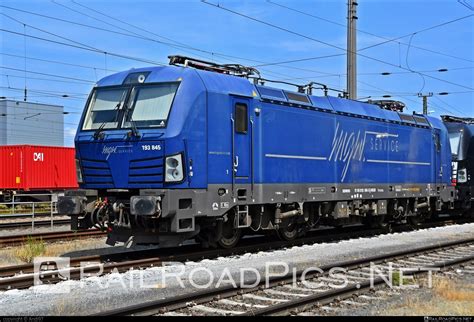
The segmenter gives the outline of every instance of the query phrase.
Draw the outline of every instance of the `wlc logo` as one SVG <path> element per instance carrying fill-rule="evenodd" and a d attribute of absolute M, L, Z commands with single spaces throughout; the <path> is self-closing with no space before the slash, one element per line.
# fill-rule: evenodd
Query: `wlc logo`
<path fill-rule="evenodd" d="M 103 145 L 102 154 L 106 155 L 106 160 L 108 160 L 111 155 L 114 154 L 133 153 L 133 146 L 131 145 L 127 145 L 123 146 L 104 146 Z"/>
<path fill-rule="evenodd" d="M 44 160 L 44 153 L 40 153 L 34 152 L 33 156 L 34 162 L 43 162 Z"/>

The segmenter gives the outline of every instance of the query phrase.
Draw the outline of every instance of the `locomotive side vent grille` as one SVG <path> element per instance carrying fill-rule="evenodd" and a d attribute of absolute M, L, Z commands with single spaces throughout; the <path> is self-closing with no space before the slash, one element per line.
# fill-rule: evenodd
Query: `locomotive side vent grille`
<path fill-rule="evenodd" d="M 112 175 L 108 163 L 105 161 L 82 159 L 81 162 L 83 173 L 84 180 L 87 184 L 92 185 L 96 185 L 105 188 L 113 188 L 114 185 Z"/>

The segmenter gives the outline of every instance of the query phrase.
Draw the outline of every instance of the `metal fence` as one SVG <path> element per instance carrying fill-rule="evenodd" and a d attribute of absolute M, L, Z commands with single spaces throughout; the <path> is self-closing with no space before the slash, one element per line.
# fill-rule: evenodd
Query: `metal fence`
<path fill-rule="evenodd" d="M 57 200 L 58 194 L 55 193 L 51 194 L 17 194 L 12 195 L 12 200 L 9 202 L 4 202 L 0 203 L 0 221 L 4 221 L 10 219 L 22 219 L 31 218 L 31 229 L 35 231 L 35 221 L 37 222 L 39 218 L 50 218 L 48 220 L 41 220 L 43 227 L 45 222 L 46 221 L 50 221 L 50 227 L 53 228 L 55 219 L 57 221 Z M 27 197 L 31 197 L 35 198 L 50 199 L 43 201 L 19 201 Z M 4 226 L 6 228 L 15 228 L 14 223 L 0 223 L 0 227 Z M 18 225 L 18 227 L 24 227 L 24 223 L 29 223 L 26 221 Z"/>

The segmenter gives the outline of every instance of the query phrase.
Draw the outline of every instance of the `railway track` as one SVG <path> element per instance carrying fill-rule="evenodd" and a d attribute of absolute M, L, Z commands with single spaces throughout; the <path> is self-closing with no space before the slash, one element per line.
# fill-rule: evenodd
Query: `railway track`
<path fill-rule="evenodd" d="M 261 236 L 244 239 L 237 248 L 229 249 L 214 249 L 204 250 L 197 244 L 188 245 L 177 248 L 152 249 L 133 251 L 128 251 L 124 253 L 117 253 L 108 255 L 71 258 L 70 267 L 70 279 L 81 279 L 80 263 L 89 263 L 88 267 L 83 270 L 82 274 L 87 273 L 94 274 L 101 270 L 103 275 L 114 271 L 125 272 L 131 268 L 140 269 L 159 266 L 164 262 L 178 262 L 195 261 L 255 252 L 275 250 L 295 246 L 325 242 L 338 241 L 346 239 L 357 238 L 413 230 L 413 226 L 404 226 L 397 226 L 391 229 L 368 229 L 363 226 L 347 227 L 340 229 L 329 228 L 313 231 L 306 237 L 289 242 L 285 241 L 269 241 L 268 236 Z M 34 285 L 34 268 L 32 264 L 25 264 L 16 266 L 0 267 L 0 290 L 29 288 Z M 49 271 L 41 273 L 43 283 L 55 283 L 62 280 L 58 277 L 59 272 L 53 268 Z M 435 222 L 420 225 L 419 228 L 427 228 L 445 226 L 447 222 Z M 449 224 L 461 223 L 458 221 L 454 221 Z M 96 230 L 94 234 L 101 235 Z"/>
<path fill-rule="evenodd" d="M 31 219 L 33 216 L 32 214 L 25 214 L 19 213 L 21 214 L 0 214 L 0 221 L 6 220 L 17 219 Z M 47 212 L 43 213 L 35 213 L 34 216 L 34 218 L 51 218 L 51 213 Z M 56 214 L 53 214 L 53 218 L 54 218 L 59 215 Z M 65 216 L 60 216 L 63 217 Z"/>
<path fill-rule="evenodd" d="M 290 273 L 285 276 L 270 278 L 268 284 L 265 279 L 256 286 L 252 288 L 227 286 L 212 288 L 163 300 L 154 301 L 114 310 L 98 313 L 102 316 L 135 315 L 236 315 L 248 316 L 279 315 L 303 315 L 314 314 L 325 309 L 329 303 L 336 301 L 343 301 L 357 294 L 367 293 L 374 287 L 383 287 L 393 274 L 389 267 L 395 267 L 395 273 L 402 269 L 404 275 L 415 275 L 423 273 L 428 269 L 436 270 L 467 263 L 467 269 L 474 274 L 474 267 L 470 262 L 474 261 L 474 238 L 466 240 L 401 251 L 383 255 L 336 263 L 320 267 L 321 272 L 311 271 L 304 275 L 302 270 L 296 274 Z M 337 268 L 342 268 L 346 271 L 343 276 L 347 282 L 343 287 L 340 283 L 344 280 L 329 275 L 330 269 Z M 371 267 L 376 264 L 380 272 L 372 275 L 372 282 L 370 277 Z"/>
<path fill-rule="evenodd" d="M 17 235 L 4 236 L 0 236 L 0 246 L 11 246 L 23 244 L 28 238 L 45 241 L 51 241 L 66 240 L 82 238 L 96 237 L 100 237 L 105 236 L 104 232 L 97 230 L 88 230 L 86 231 L 79 231 L 75 232 L 71 231 L 64 231 L 41 233 L 32 233 Z"/>
<path fill-rule="evenodd" d="M 33 226 L 33 223 L 30 221 L 24 221 L 20 222 L 16 222 L 0 223 L 0 229 L 10 229 L 14 228 L 31 227 Z M 70 225 L 72 220 L 68 219 L 61 219 L 59 220 L 53 220 L 53 225 L 57 226 L 60 225 Z M 34 222 L 34 227 L 49 226 L 51 225 L 51 220 L 42 220 L 40 221 L 36 221 Z"/>

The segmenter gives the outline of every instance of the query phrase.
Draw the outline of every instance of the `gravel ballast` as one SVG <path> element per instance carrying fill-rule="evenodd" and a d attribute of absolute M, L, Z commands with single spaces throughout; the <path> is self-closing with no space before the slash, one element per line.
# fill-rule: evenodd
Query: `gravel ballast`
<path fill-rule="evenodd" d="M 464 224 L 420 230 L 411 232 L 396 233 L 368 238 L 361 238 L 342 241 L 293 247 L 287 249 L 206 260 L 146 269 L 140 272 L 136 270 L 121 274 L 115 273 L 95 278 L 88 278 L 81 281 L 68 281 L 53 285 L 39 285 L 26 290 L 12 290 L 0 293 L 0 311 L 4 315 L 77 315 L 90 314 L 139 303 L 156 300 L 196 291 L 195 284 L 202 285 L 208 284 L 208 288 L 229 284 L 231 276 L 238 284 L 241 279 L 250 283 L 258 271 L 264 278 L 265 270 L 280 274 L 284 263 L 297 270 L 325 265 L 337 262 L 378 255 L 412 248 L 416 248 L 474 237 L 474 224 Z M 170 274 L 182 274 L 180 279 Z M 210 274 L 214 275 L 214 280 L 210 282 Z"/>

